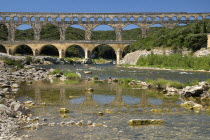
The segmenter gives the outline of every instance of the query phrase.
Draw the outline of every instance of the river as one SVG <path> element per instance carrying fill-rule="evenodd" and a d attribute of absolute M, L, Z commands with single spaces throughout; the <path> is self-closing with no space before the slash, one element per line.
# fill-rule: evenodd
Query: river
<path fill-rule="evenodd" d="M 61 81 L 57 79 L 46 81 L 34 81 L 32 85 L 28 85 L 22 84 L 16 98 L 21 101 L 31 100 L 38 104 L 46 103 L 46 106 L 43 105 L 31 108 L 32 113 L 34 118 L 39 117 L 41 123 L 56 123 L 56 126 L 40 126 L 34 130 L 23 129 L 19 131 L 19 136 L 26 134 L 30 135 L 29 140 L 59 140 L 86 139 L 90 140 L 103 139 L 119 139 L 123 140 L 138 139 L 181 139 L 186 140 L 209 139 L 210 135 L 210 125 L 209 113 L 205 112 L 195 113 L 196 112 L 186 110 L 180 106 L 181 101 L 178 96 L 166 97 L 163 94 L 152 91 L 137 89 L 127 88 L 114 83 L 110 84 L 106 82 L 71 81 Z M 132 78 L 141 80 L 162 78 L 184 82 L 188 82 L 194 79 L 203 80 L 210 79 L 210 73 L 198 72 L 172 71 L 144 70 L 116 67 L 113 65 L 78 65 L 74 67 L 70 65 L 49 65 L 41 67 L 48 68 L 57 68 L 74 72 L 76 71 L 81 73 L 83 77 L 90 77 L 96 75 L 98 75 L 101 80 L 109 77 L 116 78 Z M 131 119 L 161 119 L 165 120 L 164 125 L 149 125 L 134 127 L 130 126 L 127 122 Z M 84 125 L 80 126 L 74 124 L 70 125 L 61 125 L 62 122 L 67 122 L 71 121 L 78 122 L 83 120 Z M 59 109 L 65 107 L 71 111 L 64 116 L 59 113 Z M 86 75 L 82 73 L 87 70 L 93 72 L 92 75 Z M 83 90 L 89 88 L 93 88 L 94 92 L 87 92 Z M 153 109 L 158 109 L 163 110 L 160 112 L 152 112 Z M 96 125 L 86 125 L 89 120 Z M 103 113 L 103 115 L 99 115 L 99 111 Z M 48 121 L 43 121 L 44 117 Z"/>

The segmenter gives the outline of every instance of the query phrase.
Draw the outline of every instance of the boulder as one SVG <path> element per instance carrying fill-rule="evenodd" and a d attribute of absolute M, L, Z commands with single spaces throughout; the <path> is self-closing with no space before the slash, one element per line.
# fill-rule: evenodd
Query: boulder
<path fill-rule="evenodd" d="M 151 125 L 163 124 L 164 122 L 164 120 L 156 119 L 133 119 L 127 122 L 129 123 L 129 124 L 133 126 L 140 125 L 148 125 L 153 124 Z"/>
<path fill-rule="evenodd" d="M 20 111 L 23 115 L 25 115 L 29 113 L 30 111 L 28 108 L 21 104 L 17 102 L 13 101 L 10 106 L 10 109 L 16 112 Z"/>
<path fill-rule="evenodd" d="M 200 85 L 197 85 L 193 86 L 188 86 L 180 91 L 180 95 L 186 97 L 200 97 L 201 95 L 201 93 L 202 95 L 204 91 L 204 87 Z"/>

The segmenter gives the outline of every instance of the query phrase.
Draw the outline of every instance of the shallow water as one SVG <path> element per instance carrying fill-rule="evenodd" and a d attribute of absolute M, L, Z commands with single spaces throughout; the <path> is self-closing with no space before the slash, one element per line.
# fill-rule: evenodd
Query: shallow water
<path fill-rule="evenodd" d="M 31 136 L 27 139 L 34 140 L 60 140 L 85 139 L 89 140 L 102 139 L 121 139 L 123 140 L 132 139 L 186 139 L 195 140 L 200 139 L 204 140 L 210 138 L 210 123 L 209 114 L 202 112 L 197 114 L 197 113 L 187 111 L 179 105 L 181 102 L 179 97 L 166 97 L 159 93 L 137 89 L 128 89 L 114 84 L 109 84 L 106 82 L 98 82 L 96 83 L 84 81 L 78 82 L 73 81 L 65 82 L 57 80 L 53 80 L 49 81 L 35 82 L 29 86 L 23 84 L 21 89 L 18 94 L 17 99 L 21 101 L 31 100 L 39 104 L 44 102 L 48 105 L 31 108 L 33 117 L 40 117 L 40 121 L 44 118 L 48 119 L 47 123 L 54 122 L 58 123 L 72 120 L 76 122 L 83 120 L 85 124 L 88 120 L 99 125 L 93 126 L 86 126 L 88 125 L 80 126 L 76 125 L 64 126 L 59 125 L 53 126 L 46 126 L 40 127 L 36 130 L 21 130 L 19 135 L 27 134 Z M 131 127 L 127 122 L 131 119 L 162 119 L 166 122 L 162 125 L 151 125 L 135 127 Z M 67 115 L 71 118 L 64 118 L 59 113 L 59 109 L 63 107 L 67 108 L 71 111 Z M 163 109 L 167 111 L 159 113 L 153 113 L 149 111 L 152 109 Z M 84 92 L 88 88 L 93 88 L 95 92 Z M 103 112 L 104 116 L 98 116 L 97 112 Z"/>
<path fill-rule="evenodd" d="M 104 64 L 96 65 L 98 64 L 95 64 L 91 65 L 76 65 L 76 67 L 73 67 L 73 65 L 50 65 L 40 66 L 46 68 L 50 68 L 66 70 L 73 72 L 77 72 L 81 73 L 83 77 L 91 77 L 95 75 L 96 75 L 101 79 L 106 79 L 110 77 L 115 78 L 131 78 L 140 80 L 144 81 L 147 79 L 154 79 L 163 78 L 165 79 L 179 81 L 185 83 L 185 82 L 189 82 L 193 80 L 197 80 L 202 81 L 209 79 L 210 79 L 210 73 L 208 72 L 196 72 L 186 71 L 182 71 L 170 70 L 172 71 L 166 70 L 149 70 L 143 69 L 129 68 L 117 67 L 114 65 L 108 64 Z M 92 74 L 84 74 L 83 71 L 92 71 Z"/>

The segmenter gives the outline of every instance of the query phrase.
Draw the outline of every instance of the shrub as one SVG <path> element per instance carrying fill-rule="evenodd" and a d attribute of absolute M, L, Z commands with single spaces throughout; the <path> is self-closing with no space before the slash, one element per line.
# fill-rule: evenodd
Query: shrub
<path fill-rule="evenodd" d="M 63 73 L 61 70 L 57 69 L 56 69 L 48 74 L 53 75 L 57 74 L 62 75 Z"/>
<path fill-rule="evenodd" d="M 65 73 L 64 71 L 64 76 L 65 76 L 69 79 L 79 79 L 80 78 L 79 75 L 78 75 L 75 73 L 71 73 L 66 71 Z"/>

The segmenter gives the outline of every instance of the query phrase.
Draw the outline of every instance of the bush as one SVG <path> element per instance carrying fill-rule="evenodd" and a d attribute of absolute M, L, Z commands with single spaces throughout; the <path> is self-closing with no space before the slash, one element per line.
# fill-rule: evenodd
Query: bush
<path fill-rule="evenodd" d="M 3 60 L 5 64 L 6 63 L 8 65 L 18 66 L 16 67 L 18 68 L 22 68 L 25 66 L 21 63 L 23 62 L 19 60 L 14 60 L 7 58 Z"/>
<path fill-rule="evenodd" d="M 66 71 L 65 73 L 64 71 L 64 76 L 65 76 L 69 79 L 79 79 L 80 78 L 79 75 L 78 75 L 75 73 L 71 73 Z"/>
<path fill-rule="evenodd" d="M 99 79 L 97 75 L 96 75 L 92 77 L 92 80 L 98 80 Z"/>
<path fill-rule="evenodd" d="M 63 75 L 63 72 L 61 71 L 62 70 L 56 69 L 48 74 L 53 75 L 59 74 L 57 75 Z"/>

